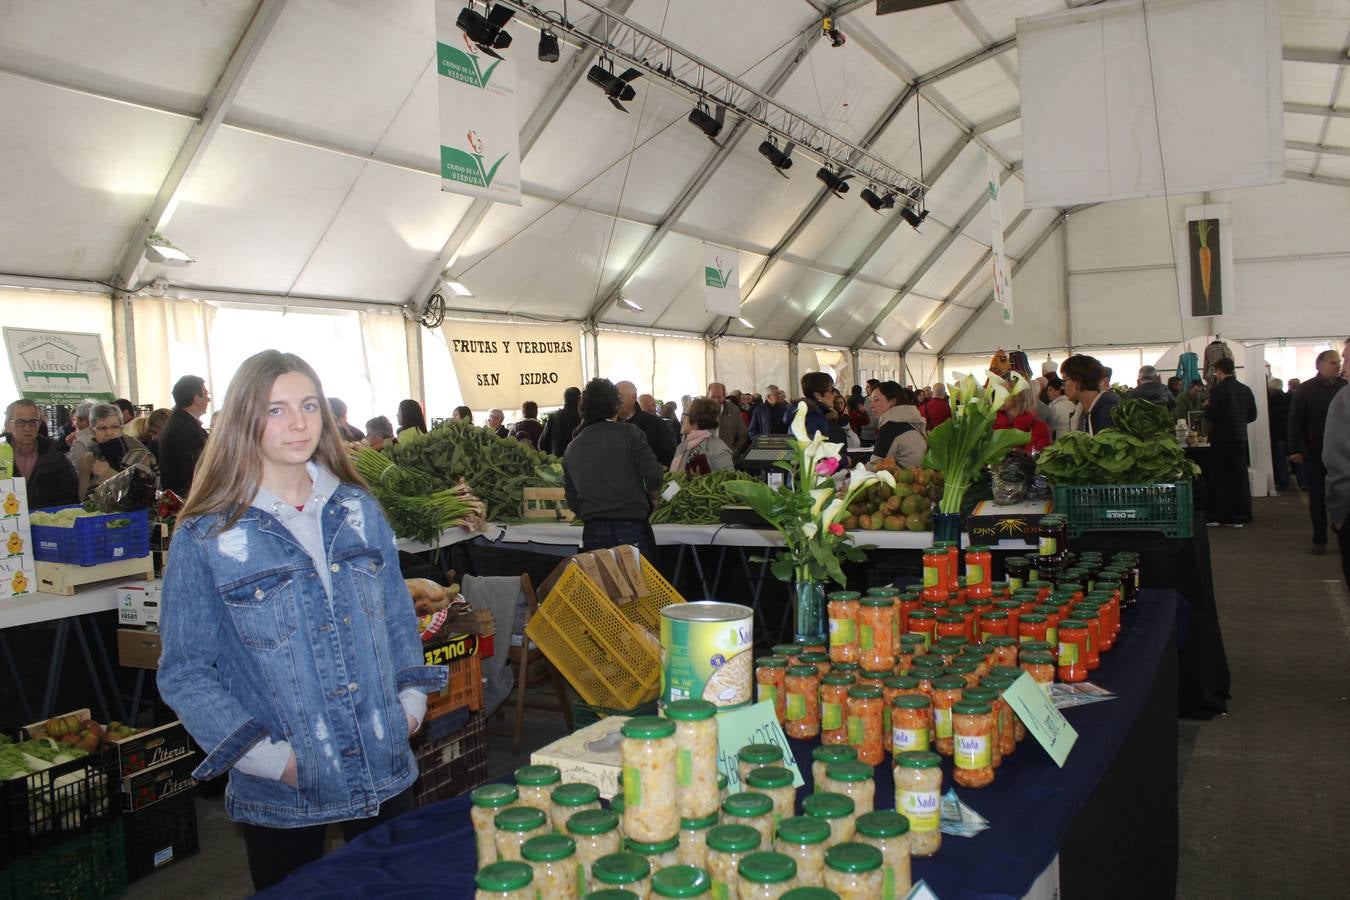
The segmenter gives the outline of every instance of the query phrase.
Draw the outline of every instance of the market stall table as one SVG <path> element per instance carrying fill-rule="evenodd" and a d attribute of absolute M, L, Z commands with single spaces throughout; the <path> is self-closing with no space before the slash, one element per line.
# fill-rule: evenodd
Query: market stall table
<path fill-rule="evenodd" d="M 1067 898 L 1164 897 L 1174 896 L 1178 847 L 1174 633 L 1179 597 L 1172 591 L 1144 591 L 1137 606 L 1124 614 L 1125 631 L 1092 680 L 1118 695 L 1117 699 L 1065 711 L 1080 737 L 1062 770 L 1029 738 L 1002 767 L 990 788 L 960 791 L 963 800 L 990 821 L 990 829 L 972 838 L 944 836 L 942 849 L 933 858 L 913 860 L 914 878 L 924 878 L 942 900 L 987 900 L 1022 897 L 1057 858 L 1061 895 Z M 323 859 L 301 869 L 262 897 L 473 897 L 476 858 L 466 796 L 415 811 L 376 828 Z M 893 808 L 893 782 L 888 764 L 877 770 L 877 807 Z M 804 775 L 809 779 L 811 742 L 793 742 Z M 949 762 L 944 765 L 944 790 L 951 786 Z"/>

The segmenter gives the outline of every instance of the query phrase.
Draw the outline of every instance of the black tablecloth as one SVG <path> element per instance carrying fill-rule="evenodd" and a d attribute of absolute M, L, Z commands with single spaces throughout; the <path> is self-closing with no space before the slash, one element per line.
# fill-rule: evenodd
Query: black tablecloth
<path fill-rule="evenodd" d="M 1093 675 L 1094 682 L 1118 694 L 1118 699 L 1065 711 L 1080 737 L 1062 770 L 1029 737 L 998 771 L 995 782 L 985 789 L 958 791 L 967 803 L 991 821 L 990 829 L 972 838 L 944 837 L 942 848 L 935 857 L 913 861 L 914 878 L 925 878 L 943 900 L 989 900 L 1020 897 L 1059 852 L 1065 897 L 1168 897 L 1174 892 L 1177 847 L 1175 735 L 1172 638 L 1180 598 L 1172 591 L 1147 591 L 1136 608 L 1126 613 L 1123 636 Z M 300 869 L 281 885 L 260 895 L 279 898 L 332 897 L 473 897 L 475 856 L 467 797 L 428 806 L 376 828 L 322 860 Z M 877 769 L 877 807 L 894 808 L 894 787 L 889 764 Z M 810 742 L 796 742 L 795 749 L 810 791 Z M 944 789 L 951 786 L 949 761 L 944 767 Z"/>

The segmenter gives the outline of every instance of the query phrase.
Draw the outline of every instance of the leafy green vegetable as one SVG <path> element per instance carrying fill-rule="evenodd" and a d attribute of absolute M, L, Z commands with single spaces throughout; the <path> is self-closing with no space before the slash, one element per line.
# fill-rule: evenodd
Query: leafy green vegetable
<path fill-rule="evenodd" d="M 678 523 L 683 524 L 716 524 L 720 519 L 720 511 L 723 507 L 738 502 L 727 488 L 729 482 L 755 480 L 749 474 L 732 470 L 712 472 L 697 476 L 691 476 L 686 473 L 665 473 L 663 487 L 673 482 L 679 485 L 680 489 L 672 499 L 661 503 L 651 515 L 652 524 Z"/>
<path fill-rule="evenodd" d="M 1062 436 L 1056 443 L 1042 451 L 1038 460 L 1038 471 L 1054 483 L 1073 484 L 1141 484 L 1174 482 L 1194 478 L 1199 472 L 1198 467 L 1186 457 L 1180 444 L 1170 435 L 1155 436 L 1146 439 L 1114 428 L 1101 431 L 1095 437 L 1082 432 L 1075 432 Z"/>
<path fill-rule="evenodd" d="M 1113 424 L 1117 429 L 1139 438 L 1146 439 L 1172 435 L 1174 431 L 1174 421 L 1170 412 L 1163 407 L 1142 399 L 1131 399 L 1123 402 L 1112 408 L 1110 412 Z"/>

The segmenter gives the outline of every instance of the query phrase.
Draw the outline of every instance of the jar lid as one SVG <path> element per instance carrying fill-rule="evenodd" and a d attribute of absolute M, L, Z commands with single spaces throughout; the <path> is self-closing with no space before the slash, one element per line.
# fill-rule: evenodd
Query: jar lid
<path fill-rule="evenodd" d="M 788 668 L 786 674 L 792 677 L 810 677 L 819 673 L 818 668 L 814 665 L 803 665 L 799 664 Z"/>
<path fill-rule="evenodd" d="M 862 873 L 872 871 L 881 867 L 883 858 L 880 849 L 868 844 L 851 842 L 837 844 L 826 851 L 826 864 L 829 868 L 846 873 Z"/>
<path fill-rule="evenodd" d="M 915 677 L 911 675 L 895 675 L 884 680 L 883 685 L 887 688 L 897 690 L 913 690 L 919 688 L 919 680 Z"/>
<path fill-rule="evenodd" d="M 974 607 L 968 604 L 963 604 L 949 607 L 951 612 L 962 615 L 969 614 L 975 612 Z"/>
<path fill-rule="evenodd" d="M 911 673 L 918 669 L 935 668 L 941 669 L 943 664 L 938 654 L 945 648 L 949 648 L 953 652 L 957 652 L 956 645 L 949 643 L 945 645 L 939 642 L 934 644 L 932 652 L 914 656 L 911 662 Z"/>
<path fill-rule="evenodd" d="M 1080 592 L 1084 589 L 1084 585 L 1079 582 L 1062 582 L 1059 586 L 1059 590 L 1076 593 Z"/>
<path fill-rule="evenodd" d="M 913 610 L 908 616 L 911 621 L 917 618 L 924 619 L 934 618 L 935 614 L 931 610 L 925 609 Z"/>
<path fill-rule="evenodd" d="M 898 597 L 902 593 L 900 589 L 891 585 L 870 588 L 866 591 L 867 595 L 881 597 Z"/>
<path fill-rule="evenodd" d="M 937 621 L 944 624 L 964 624 L 964 619 L 962 615 L 947 612 L 937 616 Z"/>
<path fill-rule="evenodd" d="M 840 662 L 832 665 L 832 672 L 859 672 L 861 668 L 860 664 L 856 662 Z"/>
<path fill-rule="evenodd" d="M 897 708 L 912 709 L 927 709 L 932 704 L 928 697 L 922 694 L 904 694 L 893 698 L 892 706 Z"/>
<path fill-rule="evenodd" d="M 900 754 L 896 757 L 896 765 L 903 768 L 923 769 L 941 767 L 941 757 L 936 753 L 929 751 L 908 751 Z"/>
<path fill-rule="evenodd" d="M 991 589 L 998 590 L 1008 590 L 1010 587 L 1010 583 L 1004 579 L 999 581 L 992 581 L 990 585 Z"/>
<path fill-rule="evenodd" d="M 685 818 L 681 818 L 681 828 L 689 830 L 699 830 L 712 827 L 718 823 L 719 819 L 719 814 L 715 812 L 705 817 Z"/>
<path fill-rule="evenodd" d="M 945 547 L 940 547 L 935 545 L 922 550 L 923 554 L 932 554 L 934 555 L 947 552 Z"/>
<path fill-rule="evenodd" d="M 978 661 L 963 656 L 962 658 L 953 662 L 946 670 L 948 674 L 953 676 L 970 674 L 976 671 L 979 665 Z"/>
<path fill-rule="evenodd" d="M 717 776 L 717 783 L 719 791 L 725 791 L 729 783 L 728 775 L 719 772 Z"/>
<path fill-rule="evenodd" d="M 651 884 L 652 892 L 656 896 L 672 898 L 692 898 L 703 897 L 711 891 L 712 883 L 709 874 L 699 867 L 687 865 L 675 865 L 659 870 L 653 875 Z"/>
<path fill-rule="evenodd" d="M 796 878 L 797 866 L 795 860 L 784 854 L 771 851 L 758 851 L 745 856 L 738 865 L 738 871 L 741 877 L 748 881 L 758 884 L 774 884 Z"/>
<path fill-rule="evenodd" d="M 988 656 L 993 650 L 992 646 L 982 641 L 971 644 L 965 650 L 972 654 L 976 654 Z"/>
<path fill-rule="evenodd" d="M 675 722 L 656 716 L 640 716 L 631 719 L 622 726 L 621 731 L 624 737 L 638 739 L 657 739 L 672 736 L 675 732 Z"/>
<path fill-rule="evenodd" d="M 813 749 L 812 754 L 813 760 L 822 762 L 826 764 L 855 760 L 857 756 L 857 748 L 849 745 L 822 745 Z"/>
<path fill-rule="evenodd" d="M 623 814 L 625 805 L 623 793 L 620 791 L 610 798 L 610 809 L 619 814 Z M 620 788 L 622 784 L 620 780 Z"/>
<path fill-rule="evenodd" d="M 874 771 L 871 765 L 856 761 L 848 761 L 831 764 L 826 769 L 827 777 L 835 781 L 848 782 L 858 782 L 871 780 L 874 776 Z"/>
<path fill-rule="evenodd" d="M 1005 558 L 1005 565 L 1029 565 L 1029 559 L 1024 556 L 1010 556 Z"/>
<path fill-rule="evenodd" d="M 850 698 L 863 699 L 878 699 L 882 698 L 884 693 L 881 688 L 871 685 L 856 685 L 849 688 L 848 695 Z"/>
<path fill-rule="evenodd" d="M 934 643 L 934 648 L 950 647 L 957 650 L 969 643 L 968 639 L 962 635 L 945 635 L 938 638 Z"/>
<path fill-rule="evenodd" d="M 508 808 L 497 814 L 494 819 L 495 826 L 500 830 L 511 832 L 526 832 L 543 826 L 547 822 L 547 817 L 543 810 L 534 807 L 524 806 L 517 806 Z"/>
<path fill-rule="evenodd" d="M 772 812 L 773 804 L 772 799 L 764 794 L 747 791 L 729 795 L 722 804 L 722 810 L 727 815 L 742 818 L 752 818 Z"/>
<path fill-rule="evenodd" d="M 821 819 L 833 819 L 852 815 L 855 809 L 855 804 L 852 798 L 844 794 L 832 792 L 820 792 L 805 797 L 802 802 L 803 811 L 804 815 Z"/>
<path fill-rule="evenodd" d="M 967 547 L 966 552 L 969 553 L 990 553 L 990 547 L 981 545 L 974 545 Z"/>
<path fill-rule="evenodd" d="M 599 789 L 593 785 L 582 783 L 565 783 L 554 789 L 550 796 L 553 803 L 562 806 L 582 806 L 599 801 Z"/>
<path fill-rule="evenodd" d="M 605 888 L 588 892 L 585 896 L 587 900 L 640 900 L 639 896 L 632 891 L 622 888 Z"/>
<path fill-rule="evenodd" d="M 576 850 L 575 842 L 572 838 L 562 835 L 551 834 L 538 836 L 525 841 L 521 847 L 521 857 L 528 862 L 553 862 L 567 859 L 573 856 Z"/>
<path fill-rule="evenodd" d="M 1019 667 L 1015 666 L 993 666 L 990 671 L 990 675 L 1001 677 L 1010 677 L 1014 679 L 1018 678 L 1022 673 Z"/>
<path fill-rule="evenodd" d="M 713 827 L 709 832 L 707 838 L 707 845 L 711 849 L 726 853 L 742 853 L 757 849 L 761 842 L 761 833 L 751 826 L 734 824 L 724 824 Z"/>
<path fill-rule="evenodd" d="M 803 650 L 805 645 L 796 643 L 788 643 L 786 644 L 777 644 L 772 647 L 772 653 L 776 656 L 786 657 L 791 656 L 795 656 Z"/>
<path fill-rule="evenodd" d="M 717 707 L 710 702 L 699 699 L 685 699 L 666 704 L 665 711 L 667 718 L 679 721 L 699 721 L 709 719 L 716 715 Z"/>
<path fill-rule="evenodd" d="M 999 621 L 1007 620 L 1008 616 L 1008 613 L 1000 610 L 983 611 L 980 617 L 983 621 L 985 619 Z"/>
<path fill-rule="evenodd" d="M 651 869 L 650 861 L 640 855 L 629 851 L 620 851 L 597 858 L 591 867 L 590 874 L 597 881 L 604 884 L 617 885 L 630 884 L 641 881 L 649 876 Z"/>
<path fill-rule="evenodd" d="M 761 766 L 751 771 L 747 778 L 747 782 L 751 788 L 757 788 L 774 789 L 792 786 L 794 779 L 793 774 L 789 769 L 779 766 Z"/>
<path fill-rule="evenodd" d="M 784 819 L 778 824 L 776 832 L 776 839 L 788 843 L 802 845 L 809 845 L 823 842 L 829 839 L 831 832 L 828 823 L 819 818 L 805 815 Z"/>
<path fill-rule="evenodd" d="M 1053 649 L 1051 644 L 1047 641 L 1027 641 L 1020 644 L 1019 659 L 1029 652 L 1051 652 Z"/>
<path fill-rule="evenodd" d="M 855 821 L 855 827 L 858 834 L 873 838 L 887 838 L 900 836 L 908 832 L 910 827 L 908 819 L 903 815 L 891 810 L 878 810 L 859 816 Z"/>
<path fill-rule="evenodd" d="M 1049 581 L 1036 580 L 1027 583 L 1026 587 L 1033 588 L 1038 591 L 1054 587 Z"/>
<path fill-rule="evenodd" d="M 474 789 L 471 794 L 471 802 L 475 807 L 494 808 L 508 806 L 518 800 L 518 790 L 514 785 L 506 784 L 488 784 Z"/>
<path fill-rule="evenodd" d="M 1001 599 L 995 601 L 994 606 L 996 610 L 1009 611 L 1020 608 L 1021 604 L 1018 600 L 1012 599 Z"/>
<path fill-rule="evenodd" d="M 990 703 L 976 700 L 963 700 L 954 703 L 952 709 L 955 714 L 966 715 L 985 715 L 992 713 L 992 707 Z"/>
<path fill-rule="evenodd" d="M 767 656 L 756 659 L 756 667 L 761 668 L 785 668 L 789 665 L 789 661 L 786 657 L 780 656 Z"/>
<path fill-rule="evenodd" d="M 1028 622 L 1034 624 L 1041 624 L 1047 621 L 1046 614 L 1032 612 L 1030 613 L 1026 613 L 1020 616 L 1019 622 Z"/>
<path fill-rule="evenodd" d="M 679 844 L 679 833 L 666 840 L 654 842 L 640 842 L 629 838 L 625 839 L 625 849 L 646 856 L 657 855 L 671 852 L 677 849 Z"/>
<path fill-rule="evenodd" d="M 946 549 L 955 548 L 959 548 L 958 541 L 942 540 L 940 541 L 934 541 L 934 546 Z"/>
<path fill-rule="evenodd" d="M 855 676 L 850 673 L 832 671 L 822 677 L 822 684 L 838 686 L 847 685 L 852 685 L 855 681 Z"/>
<path fill-rule="evenodd" d="M 1047 616 L 1047 618 L 1051 616 L 1058 616 L 1059 609 L 1057 605 L 1051 604 L 1043 604 L 1036 607 L 1036 612 Z"/>
<path fill-rule="evenodd" d="M 830 658 L 828 654 L 823 652 L 804 652 L 799 655 L 799 663 L 809 663 L 813 665 L 830 662 Z"/>
<path fill-rule="evenodd" d="M 557 767 L 549 765 L 526 765 L 515 770 L 514 777 L 517 785 L 532 786 L 542 786 L 561 782 L 561 772 Z"/>
<path fill-rule="evenodd" d="M 991 674 L 981 679 L 980 687 L 992 689 L 997 695 L 1008 689 L 1016 681 L 1016 677 L 1005 675 L 999 675 Z M 969 698 L 969 691 L 967 691 L 965 696 Z"/>
<path fill-rule="evenodd" d="M 902 648 L 911 648 L 923 644 L 923 635 L 911 633 L 907 633 L 900 636 L 900 644 Z"/>
<path fill-rule="evenodd" d="M 1087 629 L 1087 623 L 1080 619 L 1065 619 L 1060 621 L 1059 626 L 1061 633 L 1065 630 L 1083 629 Z"/>
<path fill-rule="evenodd" d="M 1092 608 L 1084 604 L 1077 604 L 1072 611 L 1072 614 L 1076 619 L 1085 621 L 1100 618 L 1100 613 L 1096 608 Z"/>
<path fill-rule="evenodd" d="M 961 689 L 965 687 L 966 683 L 965 679 L 956 675 L 947 675 L 934 680 L 933 687 L 936 690 L 946 690 Z M 972 665 L 970 671 L 974 671 L 975 667 Z"/>
<path fill-rule="evenodd" d="M 594 835 L 607 833 L 617 828 L 619 824 L 619 813 L 612 809 L 595 809 L 585 810 L 575 813 L 566 820 L 566 827 L 569 832 L 581 835 Z"/>
<path fill-rule="evenodd" d="M 1001 648 L 1017 645 L 1017 639 L 1010 636 L 990 636 L 983 642 L 995 648 Z"/>
<path fill-rule="evenodd" d="M 1022 663 L 1034 665 L 1054 665 L 1054 657 L 1047 651 L 1033 651 L 1029 652 L 1024 650 L 1019 657 Z"/>
<path fill-rule="evenodd" d="M 502 893 L 523 889 L 531 884 L 533 877 L 533 869 L 528 863 L 516 861 L 506 861 L 489 864 L 479 869 L 475 877 L 476 886 L 483 891 Z"/>
<path fill-rule="evenodd" d="M 861 599 L 861 605 L 870 608 L 893 608 L 895 601 L 894 597 L 889 595 L 881 596 L 870 595 Z"/>
<path fill-rule="evenodd" d="M 743 746 L 738 752 L 737 756 L 740 761 L 755 765 L 762 765 L 775 763 L 781 761 L 784 755 L 782 750 L 777 744 L 754 743 Z"/>
<path fill-rule="evenodd" d="M 963 700 L 991 703 L 998 698 L 998 694 L 996 690 L 990 687 L 970 687 L 963 690 Z"/>
<path fill-rule="evenodd" d="M 834 601 L 851 601 L 858 600 L 861 595 L 855 591 L 835 591 L 827 594 L 827 600 Z"/>

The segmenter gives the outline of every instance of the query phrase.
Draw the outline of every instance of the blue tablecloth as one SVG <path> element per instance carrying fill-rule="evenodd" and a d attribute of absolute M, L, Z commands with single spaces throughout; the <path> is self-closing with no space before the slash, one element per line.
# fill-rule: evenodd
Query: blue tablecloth
<path fill-rule="evenodd" d="M 1119 699 L 1067 710 L 1065 714 L 1080 736 L 1063 769 L 1059 769 L 1029 736 L 997 771 L 995 782 L 985 789 L 958 791 L 966 803 L 990 820 L 991 828 L 973 838 L 944 837 L 942 848 L 935 857 L 913 861 L 914 879 L 924 878 L 942 900 L 988 900 L 1021 897 L 1057 854 L 1065 832 L 1106 771 L 1144 707 L 1176 621 L 1179 597 L 1172 591 L 1144 591 L 1137 606 L 1125 614 L 1122 636 L 1091 680 L 1117 694 Z M 299 870 L 277 888 L 258 896 L 286 897 L 471 898 L 474 892 L 475 850 L 467 796 L 426 807 L 373 830 L 321 860 Z M 893 781 L 889 764 L 877 768 L 877 808 L 894 808 Z M 810 790 L 810 742 L 795 742 L 794 750 Z M 945 766 L 944 788 L 951 786 L 949 760 Z"/>

